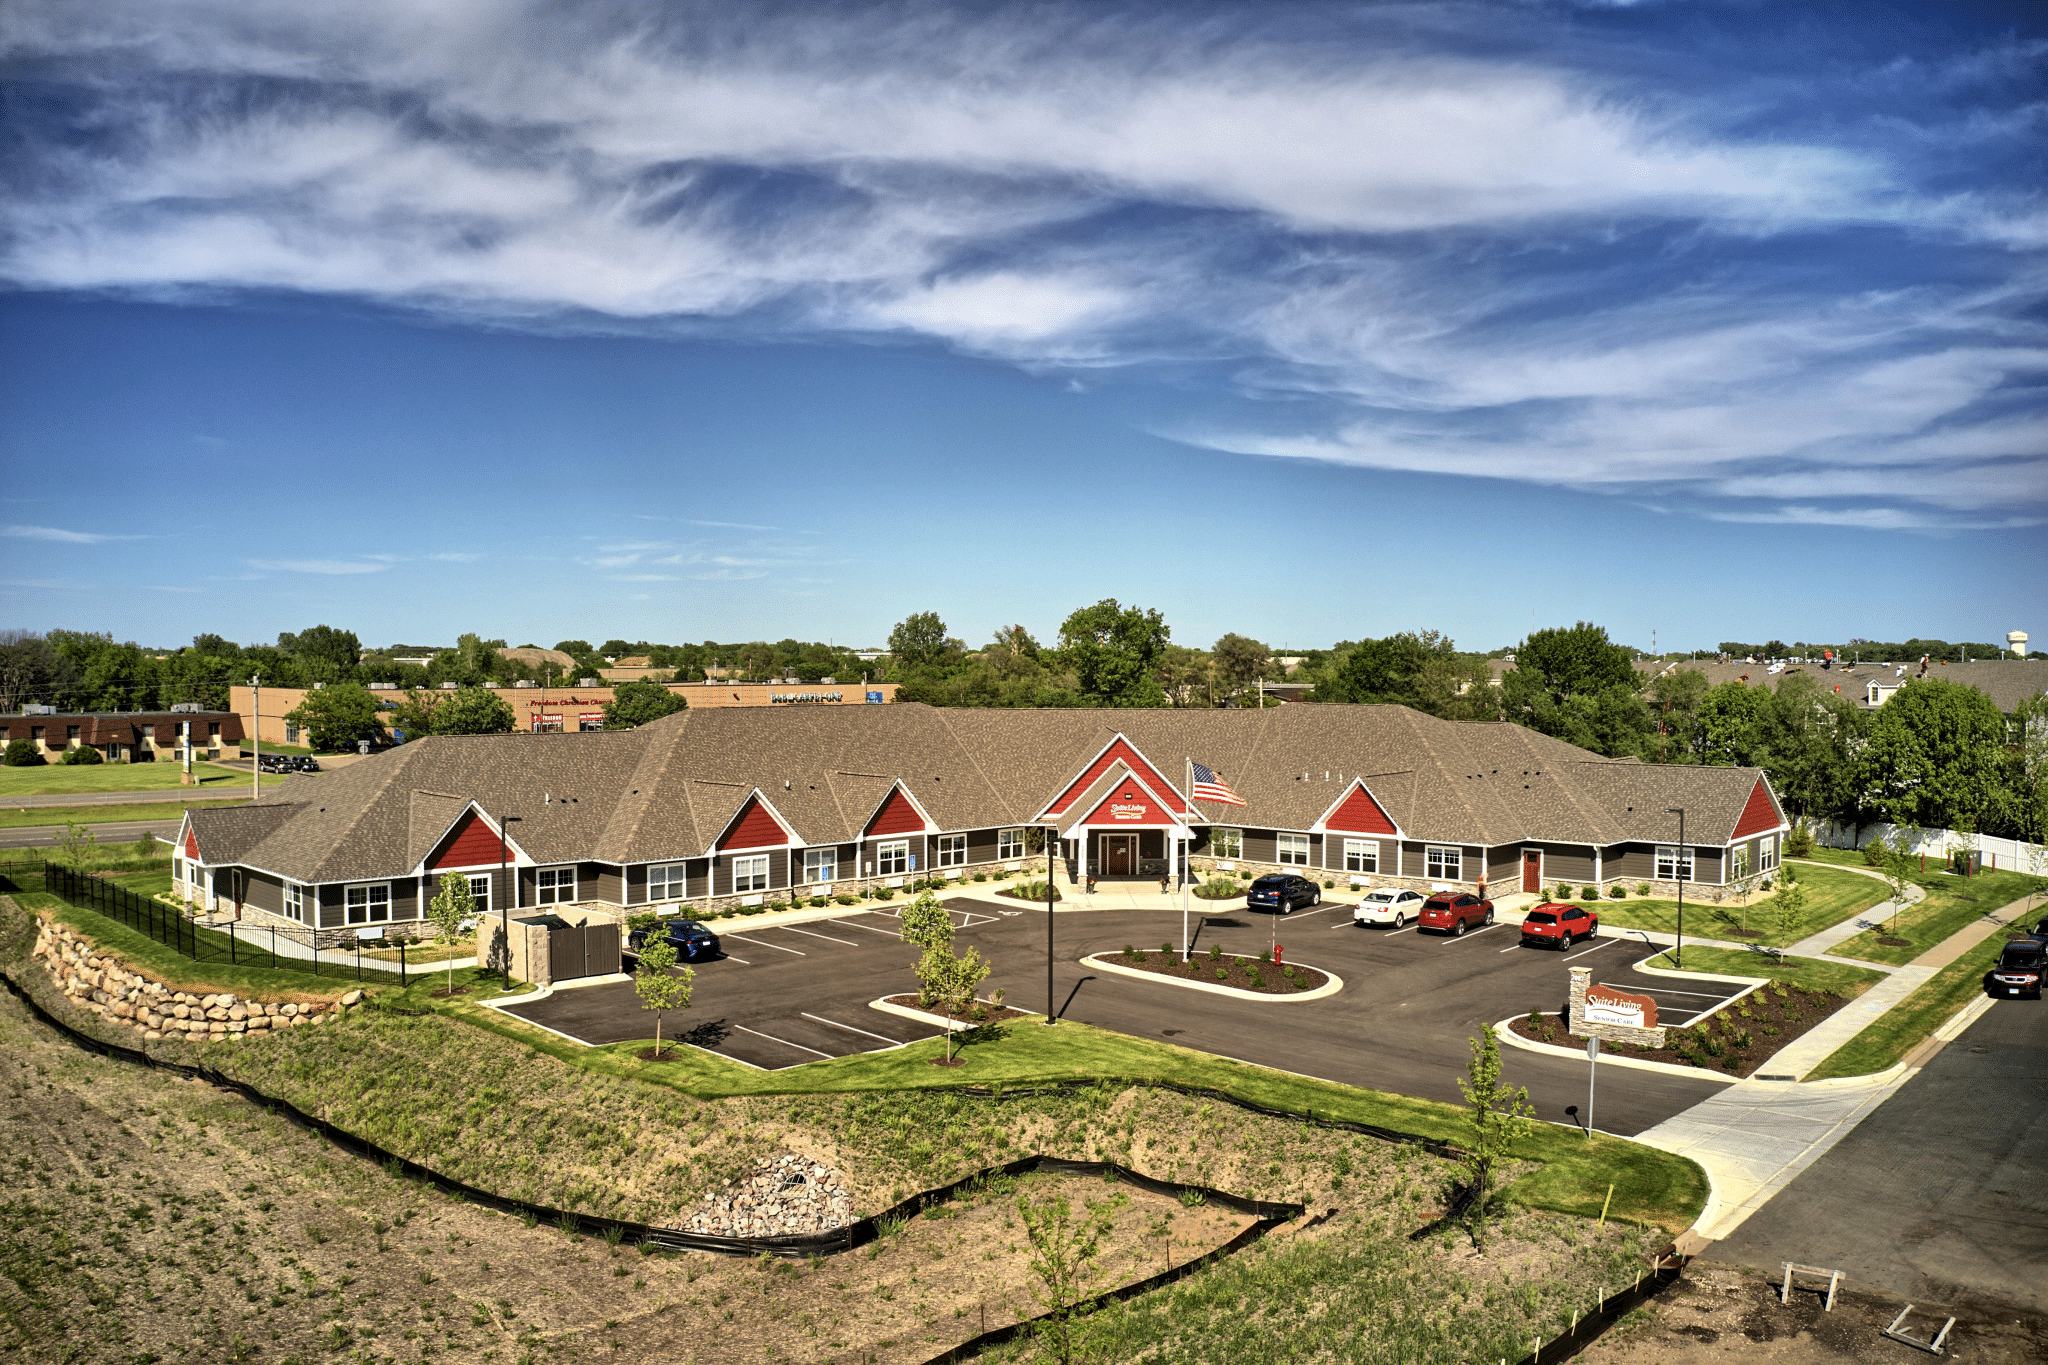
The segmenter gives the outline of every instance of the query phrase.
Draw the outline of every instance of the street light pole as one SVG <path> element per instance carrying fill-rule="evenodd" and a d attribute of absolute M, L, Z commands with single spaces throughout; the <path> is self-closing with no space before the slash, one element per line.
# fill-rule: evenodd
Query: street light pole
<path fill-rule="evenodd" d="M 1677 939 L 1672 956 L 1673 969 L 1682 969 L 1684 887 L 1691 870 L 1691 860 L 1685 837 L 1685 807 L 1666 808 L 1665 813 L 1673 813 L 1679 817 L 1678 848 L 1674 871 L 1677 882 Z"/>
<path fill-rule="evenodd" d="M 1056 1023 L 1054 973 L 1054 910 L 1056 891 L 1054 864 L 1059 841 L 1059 825 L 1057 819 L 1047 819 L 1040 824 L 1045 836 L 1047 862 L 1046 903 L 1047 921 L 1047 998 L 1046 1025 L 1051 1026 Z"/>
<path fill-rule="evenodd" d="M 500 887 L 512 892 L 512 899 L 516 900 L 517 884 L 508 878 L 508 825 L 520 817 L 502 814 L 499 819 L 501 851 Z M 504 974 L 507 988 L 511 981 L 511 954 L 509 934 L 509 908 L 506 897 L 501 890 L 499 897 L 501 912 L 501 931 L 504 956 Z"/>
<path fill-rule="evenodd" d="M 250 677 L 252 696 L 252 801 L 260 797 L 260 673 Z"/>

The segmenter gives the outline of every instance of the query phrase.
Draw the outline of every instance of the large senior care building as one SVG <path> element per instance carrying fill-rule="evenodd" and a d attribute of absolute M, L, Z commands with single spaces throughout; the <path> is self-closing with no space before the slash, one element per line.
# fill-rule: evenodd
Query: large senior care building
<path fill-rule="evenodd" d="M 336 772 L 296 776 L 246 807 L 190 810 L 178 837 L 179 883 L 194 898 L 340 935 L 417 922 L 443 873 L 467 873 L 483 909 L 591 905 L 701 910 L 1023 865 L 1045 836 L 1056 838 L 1061 878 L 1158 877 L 1175 868 L 1295 869 L 1338 884 L 1533 890 L 1544 884 L 1672 883 L 1688 865 L 1692 882 L 1720 887 L 1774 868 L 1786 820 L 1760 769 L 1661 766 L 1610 760 L 1512 724 L 1447 722 L 1399 706 L 1301 705 L 1256 711 L 938 709 L 902 704 L 846 708 L 689 710 L 632 731 L 423 738 Z M 1215 769 L 1244 805 L 1189 799 L 1188 762 Z"/>

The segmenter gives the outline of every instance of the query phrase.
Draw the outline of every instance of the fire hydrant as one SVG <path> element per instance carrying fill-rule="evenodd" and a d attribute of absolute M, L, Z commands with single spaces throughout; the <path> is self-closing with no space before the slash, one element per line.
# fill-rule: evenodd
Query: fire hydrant
<path fill-rule="evenodd" d="M 1273 961 L 1276 966 L 1283 965 L 1284 959 L 1283 957 L 1284 951 L 1283 945 L 1276 942 L 1273 948 Z"/>

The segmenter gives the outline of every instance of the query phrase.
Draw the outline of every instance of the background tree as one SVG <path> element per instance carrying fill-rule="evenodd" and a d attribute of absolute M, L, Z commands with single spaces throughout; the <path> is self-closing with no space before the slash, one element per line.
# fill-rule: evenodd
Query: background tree
<path fill-rule="evenodd" d="M 463 923 L 476 913 L 474 896 L 466 873 L 446 872 L 441 877 L 438 891 L 429 904 L 429 917 L 436 930 L 436 942 L 450 947 L 460 939 Z M 455 958 L 452 954 L 448 957 L 448 975 L 445 995 L 454 996 L 453 973 Z"/>
<path fill-rule="evenodd" d="M 665 934 L 649 936 L 641 949 L 633 981 L 634 989 L 643 1009 L 654 1013 L 657 1020 L 653 1055 L 658 1061 L 662 1051 L 661 1030 L 665 1013 L 671 1010 L 687 1010 L 691 1002 L 695 972 L 690 966 L 675 970 L 676 948 Z"/>
<path fill-rule="evenodd" d="M 444 695 L 439 705 L 432 708 L 430 714 L 431 732 L 438 735 L 475 735 L 512 733 L 517 721 L 509 704 L 491 690 L 480 687 L 464 687 Z"/>
<path fill-rule="evenodd" d="M 1482 1250 L 1485 1244 L 1491 1178 L 1510 1157 L 1513 1146 L 1526 1129 L 1534 1110 L 1527 1102 L 1526 1087 L 1508 1087 L 1501 1083 L 1501 1062 L 1497 1038 L 1489 1028 L 1470 1040 L 1472 1054 L 1467 1076 L 1459 1081 L 1467 1104 L 1468 1137 L 1464 1145 L 1464 1166 L 1472 1175 L 1478 1189 L 1473 1206 L 1476 1228 L 1475 1241 Z"/>
<path fill-rule="evenodd" d="M 297 656 L 305 664 L 308 675 L 315 681 L 329 681 L 353 677 L 362 656 L 362 648 L 355 632 L 341 630 L 322 624 L 296 634 L 284 633 L 279 635 L 277 644 L 280 651 Z"/>
<path fill-rule="evenodd" d="M 317 751 L 328 752 L 353 750 L 361 740 L 375 740 L 382 734 L 375 696 L 364 684 L 342 681 L 306 693 L 298 706 L 284 716 L 284 720 L 298 726 L 307 733 L 310 746 Z"/>
<path fill-rule="evenodd" d="M 1236 633 L 1227 633 L 1215 641 L 1211 653 L 1216 687 L 1225 698 L 1234 698 L 1253 686 L 1260 678 L 1274 676 L 1270 649 L 1264 642 Z"/>
<path fill-rule="evenodd" d="M 1165 692 L 1152 672 L 1170 640 L 1170 631 L 1159 611 L 1124 606 L 1111 597 L 1072 613 L 1061 626 L 1061 655 L 1075 673 L 1079 692 L 1095 706 L 1156 707 L 1166 705 Z"/>
<path fill-rule="evenodd" d="M 1802 926 L 1806 902 L 1806 890 L 1788 877 L 1782 879 L 1770 902 L 1770 917 L 1781 955 L 1799 935 Z"/>
<path fill-rule="evenodd" d="M 1998 810 L 2007 731 L 2006 719 L 1986 695 L 1974 688 L 1931 678 L 1903 686 L 1872 716 L 1867 740 L 1857 760 L 1857 775 L 1864 805 L 1881 812 L 1891 824 L 1943 828 L 1982 827 L 1985 816 Z"/>
<path fill-rule="evenodd" d="M 898 667 L 911 671 L 930 669 L 942 663 L 947 653 L 948 637 L 946 624 L 935 611 L 911 614 L 892 629 L 887 640 L 888 650 Z"/>
<path fill-rule="evenodd" d="M 647 681 L 626 681 L 615 686 L 613 699 L 605 704 L 602 711 L 604 728 L 608 730 L 634 728 L 686 709 L 688 704 L 685 697 L 658 683 Z"/>
<path fill-rule="evenodd" d="M 1533 631 L 1516 650 L 1516 672 L 1532 673 L 1555 704 L 1561 705 L 1577 696 L 1595 694 L 1615 686 L 1634 688 L 1636 678 L 1630 651 L 1609 641 L 1605 628 L 1583 621 L 1568 629 L 1561 628 Z"/>
<path fill-rule="evenodd" d="M 779 670 L 779 662 L 774 647 L 764 642 L 753 642 L 742 647 L 738 652 L 738 662 L 745 678 L 756 680 L 762 679 Z"/>
<path fill-rule="evenodd" d="M 1213 679 L 1211 658 L 1201 652 L 1184 646 L 1168 644 L 1161 653 L 1155 666 L 1154 674 L 1169 704 L 1177 708 L 1204 707 L 1213 704 Z"/>

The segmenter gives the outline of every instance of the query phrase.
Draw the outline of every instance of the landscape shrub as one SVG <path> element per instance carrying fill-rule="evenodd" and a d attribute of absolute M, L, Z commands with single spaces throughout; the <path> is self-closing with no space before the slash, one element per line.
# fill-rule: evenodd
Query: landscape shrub
<path fill-rule="evenodd" d="M 4 756 L 0 756 L 0 764 L 11 767 L 44 765 L 45 760 L 38 750 L 34 741 L 26 738 L 19 738 L 9 742 L 4 751 Z"/>
<path fill-rule="evenodd" d="M 1610 887 L 1607 894 L 1611 899 L 1625 899 L 1629 895 L 1627 888 L 1619 883 Z"/>
<path fill-rule="evenodd" d="M 1228 968 L 1221 966 L 1215 967 L 1215 977 L 1219 982 L 1227 980 L 1228 974 Z"/>
<path fill-rule="evenodd" d="M 1803 858 L 1812 856 L 1816 842 L 1811 829 L 1802 821 L 1796 823 L 1786 837 L 1784 847 L 1787 857 Z"/>
<path fill-rule="evenodd" d="M 1580 899 L 1589 900 L 1598 900 L 1600 892 L 1597 886 L 1589 885 L 1582 888 Z"/>
<path fill-rule="evenodd" d="M 626 922 L 629 930 L 650 929 L 661 921 L 661 916 L 653 912 L 643 912 L 629 915 Z"/>
<path fill-rule="evenodd" d="M 1139 959 L 1141 955 L 1137 951 L 1133 945 L 1127 944 L 1122 948 L 1122 955 L 1128 960 L 1134 961 Z"/>
<path fill-rule="evenodd" d="M 1322 884 L 1325 889 L 1334 889 L 1335 885 L 1335 881 L 1332 879 L 1325 879 Z"/>
<path fill-rule="evenodd" d="M 62 764 L 68 766 L 90 766 L 104 763 L 104 757 L 97 748 L 89 745 L 83 745 L 66 750 L 61 760 Z"/>
<path fill-rule="evenodd" d="M 1172 951 L 1172 945 L 1168 942 L 1163 941 L 1160 947 L 1160 952 L 1164 955 L 1171 955 Z"/>
<path fill-rule="evenodd" d="M 1272 961 L 1271 949 L 1260 950 L 1258 961 L 1262 964 L 1268 964 Z"/>
<path fill-rule="evenodd" d="M 1230 899 L 1243 894 L 1242 888 L 1234 881 L 1215 880 L 1194 887 L 1192 893 L 1197 898 L 1208 900 Z"/>
<path fill-rule="evenodd" d="M 876 889 L 873 893 L 876 899 L 887 901 L 894 898 L 895 892 L 894 888 L 883 887 Z"/>
<path fill-rule="evenodd" d="M 822 908 L 827 906 L 830 902 L 830 898 L 822 895 L 810 897 L 809 903 L 812 908 Z"/>
<path fill-rule="evenodd" d="M 837 893 L 833 898 L 837 903 L 843 906 L 850 906 L 858 903 L 859 897 L 851 893 Z"/>
<path fill-rule="evenodd" d="M 1863 848 L 1863 858 L 1867 866 L 1874 868 L 1884 868 L 1888 860 L 1888 850 L 1884 841 L 1874 838 Z"/>
<path fill-rule="evenodd" d="M 1258 966 L 1254 965 L 1247 970 L 1249 984 L 1256 989 L 1264 989 L 1266 982 Z"/>
<path fill-rule="evenodd" d="M 1208 958 L 1212 963 L 1221 961 L 1222 951 L 1219 944 L 1212 944 L 1208 952 Z"/>
<path fill-rule="evenodd" d="M 988 879 L 988 874 L 982 872 L 978 872 L 973 875 L 974 882 L 986 882 Z"/>
<path fill-rule="evenodd" d="M 1640 897 L 1646 897 L 1650 896 L 1652 889 L 1649 883 L 1645 882 L 1637 885 L 1635 889 L 1636 895 Z"/>

